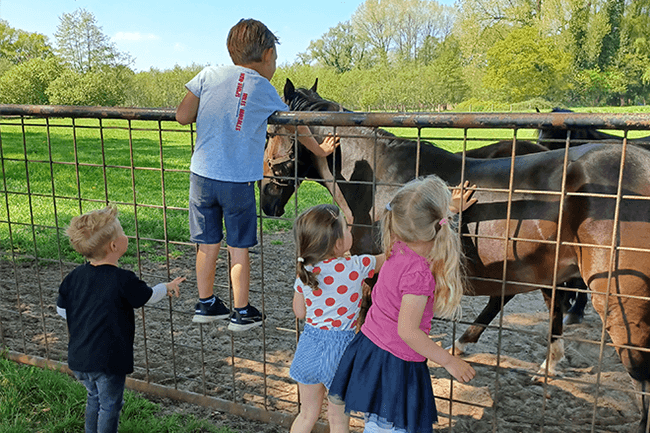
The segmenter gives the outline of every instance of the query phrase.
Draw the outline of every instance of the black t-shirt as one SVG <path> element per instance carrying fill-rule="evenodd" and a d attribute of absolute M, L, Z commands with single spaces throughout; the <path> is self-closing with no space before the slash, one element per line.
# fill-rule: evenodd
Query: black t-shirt
<path fill-rule="evenodd" d="M 76 268 L 66 276 L 60 286 L 57 306 L 66 310 L 67 322 L 69 331 L 68 362 L 70 370 L 84 372 L 102 372 L 112 374 L 128 374 L 133 372 L 133 346 L 135 330 L 134 309 L 141 307 L 151 298 L 153 291 L 131 271 L 110 265 L 94 266 L 87 263 Z"/>

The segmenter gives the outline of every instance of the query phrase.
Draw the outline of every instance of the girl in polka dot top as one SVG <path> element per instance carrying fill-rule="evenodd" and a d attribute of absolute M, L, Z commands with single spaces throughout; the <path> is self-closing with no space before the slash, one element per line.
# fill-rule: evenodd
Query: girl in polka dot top
<path fill-rule="evenodd" d="M 299 383 L 301 409 L 291 428 L 291 433 L 310 432 L 319 417 L 323 400 L 326 395 L 342 354 L 354 335 L 361 302 L 363 280 L 374 275 L 384 262 L 384 255 L 345 256 L 352 245 L 352 235 L 343 215 L 337 206 L 329 204 L 314 206 L 303 213 L 295 220 L 294 232 L 298 257 L 297 262 L 298 275 L 294 287 L 293 310 L 297 318 L 305 320 L 304 330 L 300 337 L 290 370 L 290 376 Z M 331 433 L 349 432 L 349 419 L 342 406 L 330 404 L 327 410 Z"/>
<path fill-rule="evenodd" d="M 412 181 L 399 189 L 388 205 L 382 219 L 382 245 L 387 257 L 372 292 L 372 303 L 360 331 L 348 345 L 329 389 L 330 406 L 338 404 L 347 412 L 356 411 L 365 413 L 365 432 L 431 433 L 433 424 L 438 420 L 427 359 L 442 366 L 458 381 L 467 382 L 476 374 L 472 366 L 442 348 L 428 336 L 434 312 L 440 317 L 454 317 L 459 310 L 463 289 L 462 254 L 460 239 L 455 229 L 450 226 L 457 202 L 463 210 L 474 202 L 467 202 L 472 193 L 452 195 L 446 183 L 435 175 Z"/>

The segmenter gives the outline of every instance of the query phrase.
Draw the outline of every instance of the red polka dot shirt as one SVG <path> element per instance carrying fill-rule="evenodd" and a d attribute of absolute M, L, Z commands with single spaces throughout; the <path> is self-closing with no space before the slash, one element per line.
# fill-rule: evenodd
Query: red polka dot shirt
<path fill-rule="evenodd" d="M 363 279 L 374 276 L 376 261 L 375 256 L 367 255 L 335 258 L 320 262 L 313 266 L 306 266 L 307 270 L 315 273 L 319 283 L 319 290 L 314 290 L 297 278 L 294 286 L 295 290 L 303 295 L 306 305 L 306 323 L 317 328 L 327 330 L 350 330 L 355 328 L 361 303 Z"/>

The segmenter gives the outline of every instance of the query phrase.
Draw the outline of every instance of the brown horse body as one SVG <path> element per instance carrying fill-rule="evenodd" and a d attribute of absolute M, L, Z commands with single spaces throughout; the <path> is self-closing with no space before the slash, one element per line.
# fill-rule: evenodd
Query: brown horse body
<path fill-rule="evenodd" d="M 479 201 L 462 214 L 465 235 L 463 241 L 468 263 L 468 273 L 472 278 L 470 295 L 484 295 L 504 303 L 516 294 L 536 290 L 541 284 L 550 287 L 581 277 L 591 289 L 593 306 L 600 316 L 625 366 L 639 389 L 648 391 L 650 382 L 650 255 L 650 183 L 650 153 L 634 146 L 621 147 L 604 144 L 592 144 L 517 157 L 511 174 L 512 158 L 466 159 L 463 169 L 462 157 L 432 146 L 398 138 L 384 131 L 362 127 L 338 127 L 336 131 L 341 137 L 341 147 L 330 166 L 353 213 L 355 222 L 363 225 L 354 229 L 356 252 L 376 252 L 376 221 L 398 186 L 418 176 L 436 174 L 453 186 L 466 179 L 479 187 L 475 194 Z M 280 215 L 294 187 L 291 183 L 277 184 L 265 179 L 261 184 L 262 207 L 266 214 Z M 317 100 L 322 108 L 323 100 L 313 91 L 291 87 L 285 89 L 285 99 L 292 109 L 309 109 L 305 99 Z M 317 176 L 309 173 L 313 156 L 299 147 L 294 162 L 282 176 Z M 643 395 L 643 418 L 638 432 L 646 431 L 649 396 Z M 332 130 L 327 127 L 311 127 L 315 136 L 323 136 Z M 551 347 L 549 362 L 557 362 L 553 357 L 557 347 Z M 621 155 L 626 157 L 621 176 Z M 339 111 L 334 103 L 329 111 Z M 622 188 L 619 192 L 619 174 Z"/>

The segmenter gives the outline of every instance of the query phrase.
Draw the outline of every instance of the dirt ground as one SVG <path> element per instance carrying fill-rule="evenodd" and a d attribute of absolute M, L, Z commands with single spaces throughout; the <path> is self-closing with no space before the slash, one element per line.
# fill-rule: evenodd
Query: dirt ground
<path fill-rule="evenodd" d="M 493 327 L 485 332 L 478 344 L 469 348 L 465 357 L 477 370 L 477 377 L 468 384 L 451 383 L 445 369 L 429 364 L 441 421 L 435 431 L 449 431 L 451 397 L 451 422 L 454 432 L 591 432 L 593 423 L 595 432 L 629 432 L 639 423 L 640 415 L 630 380 L 613 348 L 604 347 L 600 366 L 601 321 L 589 304 L 583 324 L 569 326 L 564 333 L 566 356 L 558 365 L 558 376 L 532 380 L 547 352 L 548 314 L 540 291 L 518 296 L 507 305 L 503 320 L 503 331 Z M 297 387 L 287 374 L 296 344 L 296 322 L 291 309 L 294 249 L 290 233 L 264 234 L 264 248 L 258 246 L 252 250 L 252 284 L 251 303 L 267 313 L 266 327 L 243 333 L 232 333 L 226 329 L 226 320 L 199 326 L 190 321 L 197 295 L 194 279 L 194 252 L 190 246 L 180 255 L 169 259 L 169 270 L 163 257 L 142 257 L 142 278 L 152 285 L 177 276 L 186 276 L 189 280 L 181 286 L 181 297 L 136 311 L 136 370 L 131 377 L 171 388 L 215 397 L 292 416 L 297 413 Z M 66 362 L 67 333 L 64 320 L 56 315 L 55 304 L 59 281 L 73 267 L 56 264 L 36 266 L 32 263 L 6 261 L 0 261 L 0 336 L 9 350 Z M 199 406 L 163 398 L 153 398 L 163 406 L 162 413 L 191 413 L 219 425 L 227 425 L 239 432 L 287 432 L 285 427 L 253 421 Z M 431 337 L 446 347 L 459 336 L 485 305 L 487 299 L 467 297 L 463 301 L 463 322 L 455 326 L 448 322 L 434 321 Z M 226 260 L 220 260 L 217 271 L 217 294 L 228 302 Z M 353 431 L 362 431 L 362 422 L 353 418 Z"/>

